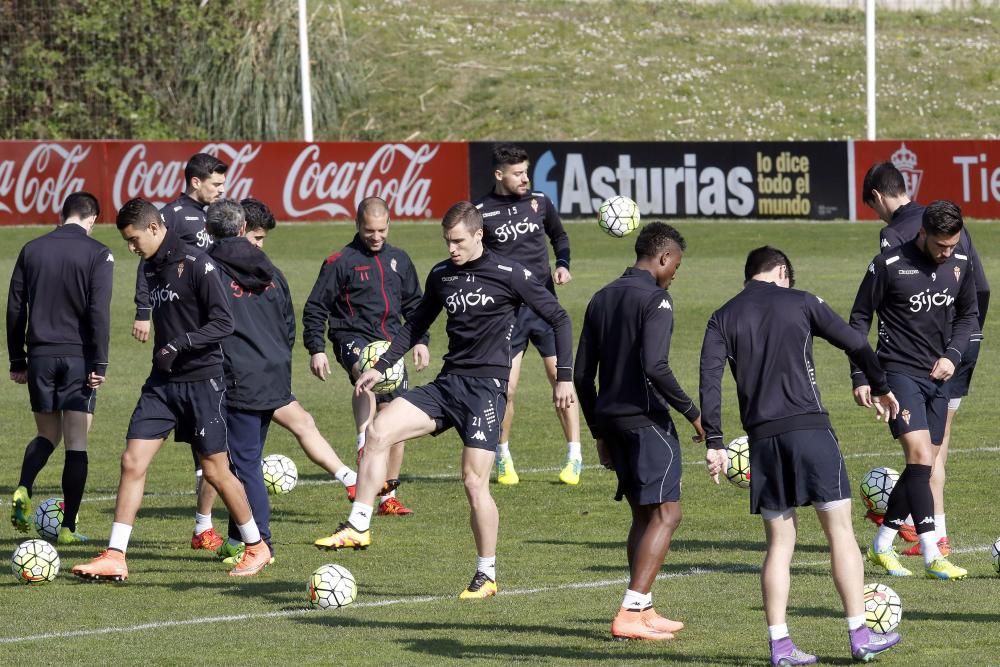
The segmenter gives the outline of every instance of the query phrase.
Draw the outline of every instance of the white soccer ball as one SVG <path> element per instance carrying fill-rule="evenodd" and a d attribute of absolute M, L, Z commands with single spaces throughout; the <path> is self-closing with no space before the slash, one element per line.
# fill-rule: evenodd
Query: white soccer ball
<path fill-rule="evenodd" d="M 348 605 L 356 599 L 357 591 L 356 581 L 350 571 L 338 564 L 326 564 L 314 571 L 308 580 L 307 588 L 312 606 L 320 608 L 338 608 Z"/>
<path fill-rule="evenodd" d="M 900 596 L 892 589 L 884 584 L 873 583 L 865 585 L 864 592 L 864 599 L 866 624 L 872 631 L 883 634 L 894 630 L 900 623 L 902 616 L 902 608 Z"/>
<path fill-rule="evenodd" d="M 52 541 L 56 540 L 63 522 L 65 504 L 63 499 L 54 497 L 45 500 L 38 505 L 35 510 L 33 516 L 34 527 L 41 538 Z"/>
<path fill-rule="evenodd" d="M 293 460 L 283 455 L 277 454 L 272 454 L 265 457 L 262 461 L 262 465 L 265 487 L 270 495 L 278 495 L 290 493 L 296 486 L 298 477 L 297 468 Z"/>
<path fill-rule="evenodd" d="M 374 385 L 372 391 L 378 394 L 390 393 L 398 388 L 403 381 L 405 370 L 404 360 L 402 356 L 393 366 L 387 369 L 384 374 L 384 379 Z M 379 340 L 370 343 L 362 349 L 359 360 L 359 368 L 363 372 L 371 368 L 378 362 L 380 355 L 385 353 L 391 345 L 390 341 Z"/>
<path fill-rule="evenodd" d="M 633 200 L 620 195 L 616 195 L 602 203 L 598 210 L 598 224 L 605 232 L 614 237 L 621 238 L 633 232 L 638 227 L 640 219 L 639 208 Z"/>
<path fill-rule="evenodd" d="M 992 563 L 995 570 L 1000 575 L 1000 538 L 998 538 L 991 547 L 991 553 Z"/>
<path fill-rule="evenodd" d="M 14 552 L 11 558 L 11 567 L 14 574 L 20 582 L 33 585 L 42 584 L 54 580 L 60 570 L 60 559 L 54 547 L 46 541 L 35 539 L 22 542 Z"/>
<path fill-rule="evenodd" d="M 894 469 L 886 467 L 877 467 L 867 472 L 860 484 L 860 490 L 863 502 L 869 510 L 876 514 L 881 515 L 885 514 L 891 493 L 899 477 L 899 473 Z"/>
<path fill-rule="evenodd" d="M 750 457 L 748 436 L 740 436 L 729 443 L 726 448 L 728 463 L 725 473 L 727 479 L 733 484 L 741 488 L 748 489 L 750 485 Z"/>

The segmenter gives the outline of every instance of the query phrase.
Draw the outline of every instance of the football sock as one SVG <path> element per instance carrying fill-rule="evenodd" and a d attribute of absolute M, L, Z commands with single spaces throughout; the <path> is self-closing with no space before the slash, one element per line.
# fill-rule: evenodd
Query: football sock
<path fill-rule="evenodd" d="M 941 556 L 940 552 L 937 546 L 937 535 L 936 531 L 928 531 L 923 533 L 919 533 L 918 536 L 925 565 L 926 566 L 930 565 L 933 561 Z"/>
<path fill-rule="evenodd" d="M 213 528 L 212 518 L 211 514 L 205 515 L 195 512 L 195 524 L 194 533 L 199 534 L 205 531 Z"/>
<path fill-rule="evenodd" d="M 495 582 L 496 580 L 496 569 L 495 564 L 496 558 L 495 556 L 489 557 L 481 557 L 477 557 L 477 565 L 476 567 L 477 571 L 482 572 L 488 576 Z"/>
<path fill-rule="evenodd" d="M 877 529 L 873 545 L 873 550 L 877 553 L 882 553 L 887 551 L 891 548 L 898 531 L 890 526 L 884 524 Z"/>
<path fill-rule="evenodd" d="M 884 517 L 883 526 L 890 526 L 897 531 L 911 511 L 909 495 L 907 489 L 910 485 L 913 472 L 913 466 L 906 465 L 902 471 L 890 495 Z"/>
<path fill-rule="evenodd" d="M 32 495 L 33 483 L 39 473 L 46 464 L 55 447 L 48 439 L 38 435 L 26 446 L 21 469 L 20 480 L 18 486 L 23 486 L 27 489 L 28 495 Z"/>
<path fill-rule="evenodd" d="M 242 537 L 243 541 L 246 545 L 253 545 L 258 543 L 262 540 L 256 523 L 251 515 L 250 519 L 247 523 L 237 526 Z"/>
<path fill-rule="evenodd" d="M 914 523 L 912 515 L 908 515 L 905 520 L 905 523 L 909 525 L 910 526 L 914 526 Z"/>
<path fill-rule="evenodd" d="M 567 457 L 571 459 L 580 460 L 582 461 L 582 457 L 581 442 L 567 442 Z"/>
<path fill-rule="evenodd" d="M 652 605 L 652 598 L 651 593 L 641 593 L 627 588 L 622 603 L 622 608 L 632 611 L 640 611 Z"/>
<path fill-rule="evenodd" d="M 126 524 L 114 522 L 111 529 L 111 534 L 109 540 L 109 548 L 117 550 L 123 553 L 126 552 L 132 530 L 132 526 Z"/>
<path fill-rule="evenodd" d="M 362 449 L 365 445 L 366 439 L 366 435 L 364 431 L 357 434 L 356 443 L 356 447 L 358 450 Z"/>
<path fill-rule="evenodd" d="M 396 491 L 392 490 L 387 494 L 378 496 L 378 502 L 380 505 L 390 498 L 396 498 Z"/>
<path fill-rule="evenodd" d="M 909 473 L 909 480 L 905 487 L 911 514 L 913 515 L 915 528 L 918 535 L 930 531 L 934 531 L 933 497 L 930 486 L 931 465 L 907 464 L 906 469 Z"/>
<path fill-rule="evenodd" d="M 945 514 L 944 513 L 940 514 L 934 514 L 935 525 L 935 529 L 937 536 L 939 540 L 943 538 L 947 537 L 946 523 Z"/>
<path fill-rule="evenodd" d="M 369 530 L 373 511 L 373 507 L 357 501 L 352 504 L 351 512 L 348 517 L 348 522 L 357 530 L 361 532 Z"/>
<path fill-rule="evenodd" d="M 76 532 L 76 522 L 88 474 L 88 455 L 86 451 L 66 450 L 65 455 L 65 462 L 62 475 L 62 488 L 65 502 L 63 527 L 67 528 L 72 532 Z"/>
<path fill-rule="evenodd" d="M 865 625 L 865 614 L 861 614 L 861 615 L 849 617 L 846 618 L 849 630 L 851 631 L 856 630 L 864 625 Z"/>
<path fill-rule="evenodd" d="M 509 441 L 507 442 L 498 443 L 497 452 L 496 452 L 498 457 L 510 457 L 509 446 Z"/>
<path fill-rule="evenodd" d="M 344 466 L 337 471 L 334 475 L 335 479 L 341 482 L 344 486 L 349 486 L 356 485 L 357 481 L 357 475 L 355 471 L 346 466 Z"/>
<path fill-rule="evenodd" d="M 787 624 L 777 624 L 779 625 L 768 626 L 769 639 L 772 641 L 776 641 L 790 636 Z"/>

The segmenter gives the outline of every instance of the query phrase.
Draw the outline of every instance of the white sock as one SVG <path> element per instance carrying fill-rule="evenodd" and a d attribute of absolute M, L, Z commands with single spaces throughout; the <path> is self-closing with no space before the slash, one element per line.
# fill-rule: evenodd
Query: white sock
<path fill-rule="evenodd" d="M 238 526 L 239 531 L 243 540 L 244 544 L 251 545 L 255 544 L 261 541 L 259 530 L 251 514 L 250 520 L 246 523 Z"/>
<path fill-rule="evenodd" d="M 335 472 L 334 477 L 345 486 L 349 486 L 356 485 L 357 481 L 357 473 L 350 468 L 345 466 Z"/>
<path fill-rule="evenodd" d="M 790 636 L 787 624 L 777 624 L 779 625 L 768 626 L 768 633 L 771 641 L 776 641 Z"/>
<path fill-rule="evenodd" d="M 884 524 L 877 529 L 873 544 L 873 550 L 877 553 L 883 553 L 891 548 L 898 531 Z"/>
<path fill-rule="evenodd" d="M 394 490 L 387 494 L 378 496 L 378 502 L 380 505 L 390 498 L 396 498 L 396 491 Z"/>
<path fill-rule="evenodd" d="M 905 520 L 905 523 L 911 527 L 915 525 L 913 519 L 912 515 L 908 515 Z"/>
<path fill-rule="evenodd" d="M 489 557 L 481 557 L 477 557 L 477 566 L 476 564 L 477 571 L 482 572 L 488 576 L 495 582 L 496 580 L 496 569 L 495 564 L 496 558 L 495 556 Z"/>
<path fill-rule="evenodd" d="M 498 457 L 510 457 L 509 446 L 509 441 L 507 442 L 503 442 L 498 444 L 497 451 L 496 453 Z"/>
<path fill-rule="evenodd" d="M 204 515 L 196 512 L 195 517 L 195 526 L 194 530 L 195 534 L 199 534 L 205 531 L 213 528 L 213 523 L 211 514 Z"/>
<path fill-rule="evenodd" d="M 630 589 L 626 589 L 622 604 L 622 608 L 633 611 L 640 611 L 651 606 L 651 593 L 640 593 Z"/>
<path fill-rule="evenodd" d="M 358 450 L 362 449 L 365 445 L 366 439 L 366 434 L 363 430 L 362 432 L 358 433 L 356 440 L 356 446 Z"/>
<path fill-rule="evenodd" d="M 567 458 L 583 461 L 582 460 L 581 442 L 567 442 Z"/>
<path fill-rule="evenodd" d="M 935 525 L 935 530 L 938 540 L 947 537 L 945 513 L 934 515 Z"/>
<path fill-rule="evenodd" d="M 941 556 L 940 552 L 937 546 L 937 535 L 936 530 L 918 534 L 918 538 L 920 544 L 925 566 L 929 566 L 933 561 Z"/>
<path fill-rule="evenodd" d="M 357 501 L 352 504 L 352 508 L 347 521 L 358 530 L 362 532 L 369 530 L 373 511 L 373 507 Z"/>
<path fill-rule="evenodd" d="M 109 542 L 109 548 L 115 549 L 125 553 L 128 545 L 133 527 L 130 525 L 114 522 L 112 526 Z"/>
<path fill-rule="evenodd" d="M 195 475 L 196 479 L 195 484 L 195 494 L 197 495 L 200 493 L 201 485 L 203 481 L 203 470 L 200 466 L 195 469 Z"/>
<path fill-rule="evenodd" d="M 849 630 L 852 631 L 857 629 L 865 625 L 865 621 L 866 617 L 864 613 L 860 615 L 846 618 Z"/>

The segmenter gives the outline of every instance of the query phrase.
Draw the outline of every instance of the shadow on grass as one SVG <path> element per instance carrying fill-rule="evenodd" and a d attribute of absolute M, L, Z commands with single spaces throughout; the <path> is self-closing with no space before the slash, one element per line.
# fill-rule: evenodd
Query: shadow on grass
<path fill-rule="evenodd" d="M 717 550 L 729 552 L 738 551 L 752 551 L 762 553 L 766 551 L 766 543 L 762 540 L 758 542 L 743 540 L 702 540 L 677 538 L 672 541 L 671 552 L 693 550 Z M 614 550 L 625 549 L 625 541 L 601 542 L 595 542 L 560 539 L 535 539 L 533 540 L 524 540 L 523 544 L 536 544 L 552 546 L 570 546 L 604 550 Z M 821 544 L 801 544 L 796 544 L 796 553 L 808 553 L 829 554 L 829 547 Z"/>
<path fill-rule="evenodd" d="M 933 609 L 933 604 L 928 604 L 928 611 L 913 610 L 911 606 L 904 606 L 903 622 L 922 620 L 928 620 L 938 622 L 978 623 L 985 624 L 1000 624 L 1000 613 L 980 613 L 957 610 L 953 608 L 944 613 Z M 839 611 L 831 608 L 807 607 L 793 607 L 789 609 L 790 615 L 834 618 L 842 615 Z"/>

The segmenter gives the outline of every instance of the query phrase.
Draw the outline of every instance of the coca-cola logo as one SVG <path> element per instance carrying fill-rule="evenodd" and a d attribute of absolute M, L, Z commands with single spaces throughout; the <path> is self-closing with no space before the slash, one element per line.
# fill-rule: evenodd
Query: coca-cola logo
<path fill-rule="evenodd" d="M 41 143 L 34 147 L 23 163 L 18 166 L 15 160 L 0 160 L 0 212 L 43 215 L 59 213 L 63 202 L 69 194 L 85 189 L 85 178 L 76 174 L 78 167 L 89 155 L 91 147 L 78 144 L 66 147 L 59 144 Z M 13 194 L 13 202 L 8 198 Z"/>
<path fill-rule="evenodd" d="M 319 145 L 311 144 L 302 149 L 294 161 L 284 183 L 282 201 L 286 212 L 292 217 L 303 217 L 316 213 L 324 213 L 331 217 L 352 217 L 358 203 L 366 197 L 377 196 L 386 199 L 393 217 L 404 218 L 431 217 L 430 199 L 431 178 L 422 177 L 422 172 L 438 153 L 438 147 L 424 144 L 415 149 L 403 144 L 382 144 L 367 161 L 321 161 Z"/>
<path fill-rule="evenodd" d="M 160 207 L 178 197 L 185 189 L 184 174 L 185 160 L 167 160 L 147 159 L 148 150 L 146 144 L 139 143 L 127 151 L 119 164 L 114 177 L 112 195 L 114 208 L 118 209 L 127 201 L 136 197 L 141 197 Z M 261 145 L 245 144 L 238 148 L 225 143 L 209 143 L 198 151 L 211 154 L 229 165 L 226 174 L 226 196 L 237 200 L 248 197 L 253 185 L 253 179 L 243 176 L 247 166 L 260 153 Z"/>

